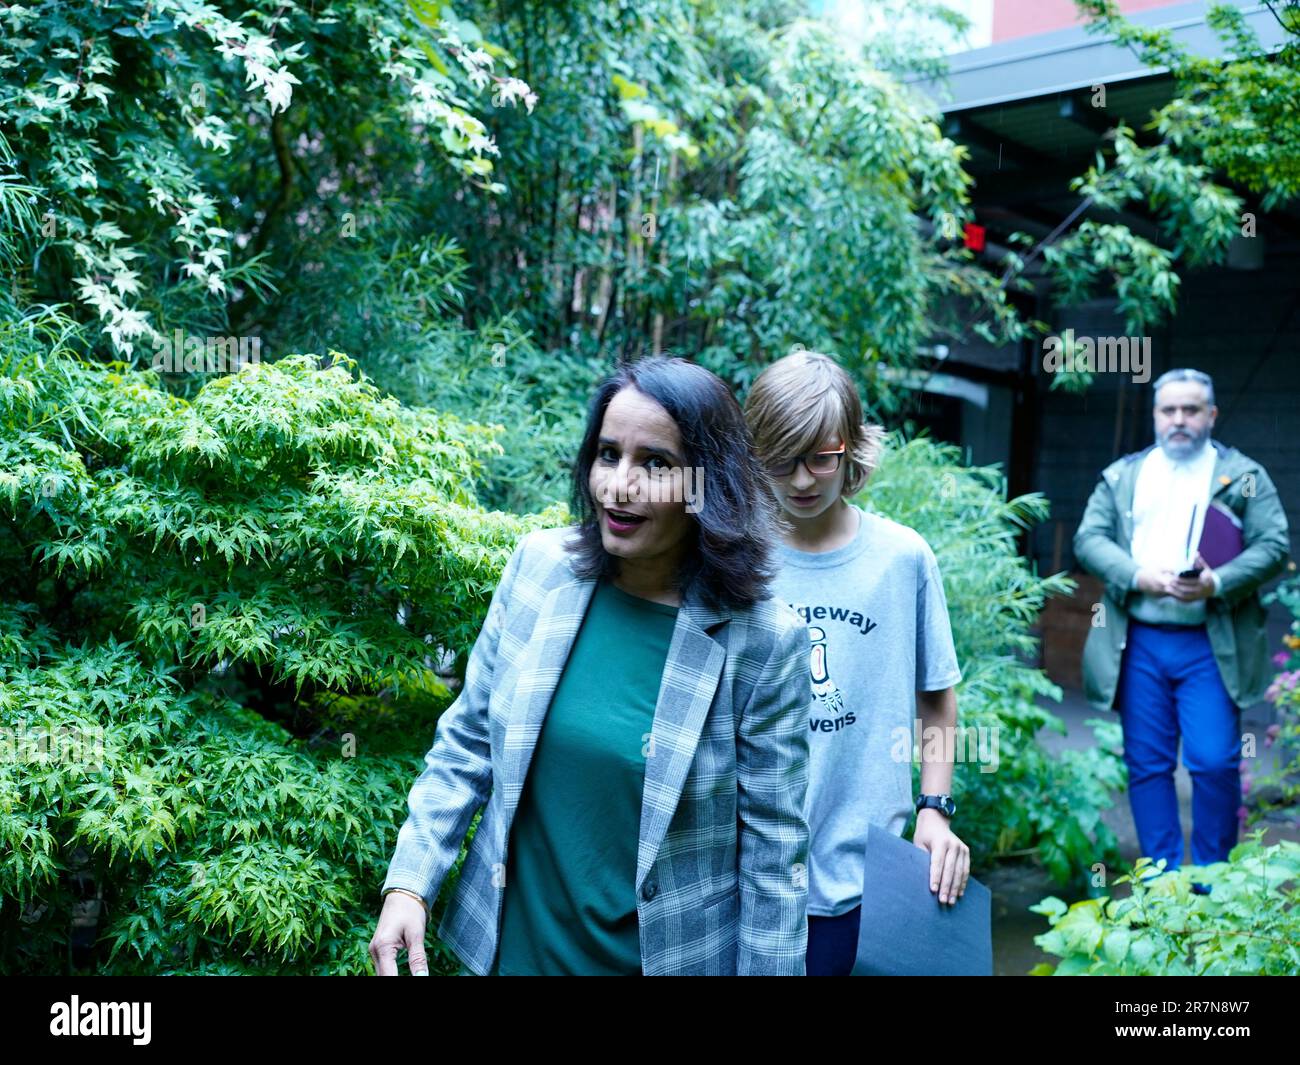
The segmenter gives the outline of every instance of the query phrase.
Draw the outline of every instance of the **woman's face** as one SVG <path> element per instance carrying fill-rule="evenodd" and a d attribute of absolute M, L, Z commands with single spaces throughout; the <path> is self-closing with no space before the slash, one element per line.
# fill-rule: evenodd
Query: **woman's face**
<path fill-rule="evenodd" d="M 674 566 L 694 523 L 687 512 L 681 473 L 686 462 L 679 430 L 668 412 L 653 399 L 629 385 L 616 394 L 605 409 L 588 484 L 606 552 L 628 560 L 659 559 Z"/>

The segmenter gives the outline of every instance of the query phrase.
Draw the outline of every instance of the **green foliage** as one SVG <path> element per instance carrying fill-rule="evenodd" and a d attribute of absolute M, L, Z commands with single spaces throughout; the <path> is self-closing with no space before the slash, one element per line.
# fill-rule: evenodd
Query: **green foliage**
<path fill-rule="evenodd" d="M 275 330 L 267 339 L 273 350 L 295 342 L 306 350 L 364 352 L 364 368 L 379 386 L 407 404 L 425 405 L 495 429 L 478 446 L 483 468 L 476 473 L 477 493 L 486 505 L 511 512 L 531 512 L 568 497 L 570 464 L 584 424 L 586 402 L 608 367 L 595 357 L 584 358 L 564 349 L 543 353 L 511 315 L 470 329 L 450 315 L 462 307 L 466 263 L 463 251 L 448 241 L 404 240 L 401 229 L 409 222 L 402 210 L 392 209 L 363 217 L 357 237 L 328 236 L 303 247 L 296 262 L 299 280 L 278 305 Z M 338 291 L 352 292 L 347 303 L 334 298 Z"/>
<path fill-rule="evenodd" d="M 139 361 L 171 330 L 268 338 L 268 352 L 348 350 L 377 381 L 381 362 L 412 383 L 428 377 L 417 365 L 468 330 L 479 340 L 603 361 L 649 349 L 690 353 L 743 389 L 763 361 L 797 343 L 838 352 L 864 376 L 882 412 L 904 401 L 888 369 L 916 362 L 918 345 L 973 330 L 996 341 L 1025 334 L 1002 282 L 973 262 L 956 238 L 970 214 L 963 149 L 941 136 L 932 105 L 906 88 L 898 75 L 937 69 L 933 45 L 883 33 L 858 54 L 788 0 L 543 3 L 435 5 L 424 0 L 252 0 L 238 5 L 198 0 L 116 0 L 76 5 L 46 1 L 0 8 L 0 211 L 7 233 L 28 232 L 13 278 L 16 302 L 63 303 L 102 329 L 101 352 Z M 1210 179 L 1221 172 L 1271 204 L 1294 194 L 1297 156 L 1287 121 L 1297 98 L 1293 40 L 1275 62 L 1262 56 L 1234 8 L 1216 9 L 1211 20 L 1235 53 L 1228 65 L 1202 60 L 1118 19 L 1103 0 L 1080 0 L 1105 29 L 1175 72 L 1180 96 L 1155 119 L 1163 142 L 1144 148 L 1121 126 L 1110 154 L 1075 184 L 1101 208 L 1140 201 L 1161 224 L 1161 246 L 1119 226 L 1088 221 L 1044 252 L 1049 270 L 1071 298 L 1111 286 L 1136 333 L 1172 309 L 1179 268 L 1222 256 L 1240 201 Z M 305 319 L 346 317 L 353 307 L 380 340 L 377 352 L 334 335 L 313 348 L 298 328 Z M 453 250 L 460 256 L 437 283 L 414 291 L 429 261 Z M 937 3 L 908 5 L 939 24 L 962 21 Z"/>
<path fill-rule="evenodd" d="M 1148 64 L 1167 68 L 1176 82 L 1176 98 L 1153 114 L 1152 125 L 1166 147 L 1189 166 L 1207 168 L 1261 197 L 1261 205 L 1266 211 L 1300 194 L 1300 132 L 1293 118 L 1300 109 L 1300 26 L 1293 17 L 1280 20 L 1286 35 L 1280 51 L 1267 53 L 1238 6 L 1219 2 L 1208 6 L 1207 19 L 1227 58 L 1220 59 L 1196 54 L 1179 45 L 1168 30 L 1150 29 L 1125 21 L 1113 0 L 1076 0 L 1076 4 L 1092 17 L 1094 30 L 1111 34 Z M 1167 166 L 1171 156 L 1162 150 L 1157 158 Z"/>
<path fill-rule="evenodd" d="M 229 4 L 196 0 L 125 0 L 80 4 L 47 1 L 0 7 L 4 31 L 0 54 L 0 134 L 14 149 L 0 154 L 0 185 L 30 184 L 29 206 L 42 216 L 40 248 L 27 262 L 20 282 L 36 300 L 68 301 L 97 319 L 114 355 L 132 357 L 177 326 L 198 332 L 243 334 L 254 321 L 253 306 L 272 294 L 277 278 L 274 235 L 288 245 L 321 221 L 293 217 L 305 180 L 330 180 L 308 172 L 300 157 L 320 152 L 300 139 L 329 124 L 338 168 L 366 159 L 373 139 L 401 137 L 413 153 L 440 160 L 457 181 L 497 193 L 505 187 L 487 180 L 499 152 L 470 102 L 491 85 L 493 107 L 533 106 L 536 96 L 520 79 L 497 71 L 513 62 L 470 22 L 423 0 L 338 0 L 321 4 L 281 0 Z M 345 189 L 336 175 L 328 213 L 338 218 L 353 209 L 374 168 L 363 164 Z"/>
<path fill-rule="evenodd" d="M 562 507 L 524 519 L 480 509 L 473 491 L 484 432 L 451 416 L 403 406 L 354 373 L 351 360 L 294 356 L 210 381 L 189 400 L 162 391 L 155 374 L 83 360 L 68 321 L 48 312 L 5 323 L 0 368 L 0 563 L 7 589 L 0 615 L 0 721 L 5 755 L 0 770 L 0 965 L 7 971 L 47 971 L 66 955 L 71 922 L 85 895 L 100 900 L 106 972 L 365 972 L 369 931 L 407 789 L 450 693 L 433 670 L 443 649 L 464 661 L 508 553 L 526 530 L 566 520 Z"/>
<path fill-rule="evenodd" d="M 1160 243 L 1141 237 L 1122 225 L 1087 220 L 1042 252 L 1061 301 L 1072 305 L 1103 291 L 1113 292 L 1129 333 L 1142 335 L 1173 312 L 1180 279 L 1177 270 L 1223 260 L 1233 236 L 1254 236 L 1253 216 L 1243 212 L 1243 192 L 1258 197 L 1262 210 L 1272 209 L 1300 194 L 1300 135 L 1294 117 L 1300 105 L 1300 39 L 1293 19 L 1281 51 L 1268 54 L 1236 5 L 1212 4 L 1206 18 L 1228 58 L 1210 58 L 1187 51 L 1168 30 L 1146 28 L 1126 21 L 1114 0 L 1075 0 L 1093 32 L 1109 34 L 1153 68 L 1167 69 L 1176 86 L 1173 100 L 1154 112 L 1146 129 L 1159 141 L 1140 146 L 1133 131 L 1121 122 L 1108 135 L 1109 145 L 1088 171 L 1070 183 L 1088 206 L 1116 211 L 1135 203 L 1159 224 Z M 1084 389 L 1092 379 L 1087 371 L 1054 375 L 1053 387 Z"/>
<path fill-rule="evenodd" d="M 1092 863 L 1116 856 L 1116 838 L 1100 817 L 1124 782 L 1117 723 L 1093 721 L 1097 746 L 1053 757 L 1036 741 L 1043 727 L 1064 733 L 1064 724 L 1037 700 L 1062 698 L 1060 689 L 1026 661 L 1038 644 L 1030 630 L 1048 596 L 1069 593 L 1074 585 L 1065 575 L 1037 576 L 1019 552 L 1019 536 L 1047 516 L 1047 499 L 1036 494 L 1007 500 L 1004 479 L 998 469 L 962 467 L 957 448 L 922 438 L 905 441 L 895 434 L 859 500 L 864 507 L 915 529 L 930 545 L 940 566 L 963 680 L 958 688 L 960 751 L 980 753 L 980 761 L 959 761 L 954 776 L 955 796 L 962 811 L 960 833 L 979 862 L 1010 853 L 1033 852 L 1059 884 L 1081 883 Z"/>
<path fill-rule="evenodd" d="M 932 108 L 893 75 L 934 61 L 928 48 L 909 64 L 896 46 L 876 44 L 867 63 L 791 2 L 658 0 L 632 9 L 623 3 L 462 5 L 456 11 L 420 0 L 254 0 L 237 6 L 193 0 L 121 0 L 72 6 L 49 1 L 0 9 L 7 33 L 0 57 L 0 146 L 0 209 L 39 217 L 40 229 L 16 262 L 23 300 L 64 303 L 102 329 L 104 353 L 141 362 L 172 331 L 266 337 L 269 354 L 310 350 L 302 322 L 353 317 L 315 349 L 350 351 L 378 381 L 385 371 L 416 387 L 450 345 L 465 353 L 459 330 L 476 333 L 475 342 L 602 359 L 649 349 L 688 352 L 742 386 L 769 354 L 796 342 L 837 348 L 857 367 L 913 362 L 920 341 L 956 322 L 937 319 L 955 294 L 975 303 L 1000 337 L 1022 333 L 1004 292 L 956 241 L 969 209 L 962 150 L 941 136 Z M 372 334 L 378 349 L 350 343 L 342 332 Z M 477 24 L 490 25 L 506 47 L 484 40 Z M 885 405 L 896 397 L 884 377 L 876 386 Z M 496 180 L 495 156 L 504 156 L 508 180 Z M 927 3 L 929 16 L 951 23 L 952 16 Z"/>
<path fill-rule="evenodd" d="M 476 321 L 508 306 L 540 348 L 606 356 L 663 350 L 689 354 L 742 389 L 769 358 L 796 343 L 836 350 L 872 383 L 872 394 L 886 408 L 901 397 L 876 366 L 913 364 L 920 342 L 952 324 L 948 297 L 959 292 L 978 306 L 1000 336 L 1019 336 L 1020 323 L 994 279 L 973 263 L 956 238 L 970 214 L 962 150 L 941 136 L 932 105 L 846 48 L 826 24 L 798 17 L 798 5 L 778 2 L 724 3 L 661 0 L 632 10 L 615 3 L 516 5 L 502 19 L 501 38 L 530 42 L 523 74 L 541 95 L 536 122 L 502 114 L 493 134 L 520 174 L 505 203 L 441 201 L 438 230 L 453 234 L 473 265 L 466 312 Z M 899 63 L 896 50 L 881 49 L 876 58 Z"/>
<path fill-rule="evenodd" d="M 1069 905 L 1051 896 L 1030 909 L 1047 917 L 1052 930 L 1035 937 L 1036 944 L 1062 961 L 1037 966 L 1031 975 L 1294 975 L 1300 963 L 1300 844 L 1288 841 L 1265 847 L 1259 832 L 1233 849 L 1226 862 L 1165 872 L 1163 859 L 1156 867 L 1146 858 L 1140 859 L 1132 875 L 1117 877 L 1116 885 L 1132 884 L 1131 894 L 1123 898 L 1104 896 Z M 1193 884 L 1207 885 L 1210 894 L 1193 893 Z"/>

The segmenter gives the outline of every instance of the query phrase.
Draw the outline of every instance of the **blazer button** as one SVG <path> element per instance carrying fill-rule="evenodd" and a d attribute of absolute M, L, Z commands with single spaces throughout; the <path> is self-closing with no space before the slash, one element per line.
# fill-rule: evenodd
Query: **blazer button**
<path fill-rule="evenodd" d="M 643 886 L 641 894 L 644 901 L 651 901 L 657 894 L 657 883 L 651 880 L 646 882 Z"/>

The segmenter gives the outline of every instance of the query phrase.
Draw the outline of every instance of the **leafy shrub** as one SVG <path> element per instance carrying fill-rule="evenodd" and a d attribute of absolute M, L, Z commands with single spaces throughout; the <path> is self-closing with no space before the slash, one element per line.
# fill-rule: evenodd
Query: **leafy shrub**
<path fill-rule="evenodd" d="M 444 648 L 464 661 L 510 549 L 526 530 L 565 520 L 562 507 L 525 518 L 482 511 L 473 493 L 483 431 L 454 417 L 402 406 L 353 374 L 350 360 L 291 357 L 212 381 L 187 400 L 160 390 L 155 374 L 84 362 L 76 355 L 77 332 L 56 315 L 42 314 L 4 324 L 0 348 L 0 549 L 0 725 L 5 729 L 0 781 L 0 966 L 7 971 L 52 971 L 67 965 L 73 927 L 97 908 L 106 972 L 363 972 L 382 880 L 407 790 L 450 694 L 433 669 Z"/>
<path fill-rule="evenodd" d="M 1047 917 L 1052 929 L 1034 939 L 1044 951 L 1063 959 L 1054 965 L 1045 963 L 1033 969 L 1032 975 L 1293 975 L 1300 967 L 1300 843 L 1288 841 L 1265 847 L 1259 832 L 1233 849 L 1227 862 L 1162 872 L 1165 861 L 1153 866 L 1148 858 L 1140 858 L 1132 875 L 1119 877 L 1115 884 L 1132 884 L 1132 894 L 1125 898 L 1100 897 L 1069 905 L 1053 896 L 1030 909 Z M 1193 892 L 1194 883 L 1210 888 L 1208 895 Z"/>

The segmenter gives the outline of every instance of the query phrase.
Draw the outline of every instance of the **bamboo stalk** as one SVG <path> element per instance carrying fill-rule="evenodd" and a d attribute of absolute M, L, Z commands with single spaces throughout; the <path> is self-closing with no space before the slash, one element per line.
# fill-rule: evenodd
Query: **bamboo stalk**
<path fill-rule="evenodd" d="M 662 352 L 665 316 L 661 308 L 655 312 L 652 333 L 652 351 L 656 356 Z M 677 171 L 677 157 L 675 152 L 669 154 L 669 163 L 666 192 L 675 180 Z M 652 212 L 655 220 L 653 241 L 658 241 L 659 225 L 659 194 L 656 188 Z M 660 242 L 659 263 L 666 274 L 668 264 L 668 248 L 666 243 Z"/>

